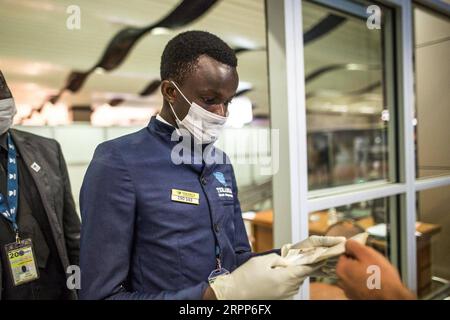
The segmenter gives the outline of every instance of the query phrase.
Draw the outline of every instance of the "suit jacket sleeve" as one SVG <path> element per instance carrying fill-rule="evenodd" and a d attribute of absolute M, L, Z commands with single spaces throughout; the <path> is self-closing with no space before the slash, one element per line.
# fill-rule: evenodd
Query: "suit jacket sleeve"
<path fill-rule="evenodd" d="M 162 291 L 154 294 L 130 290 L 128 283 L 135 235 L 136 207 L 136 195 L 132 178 L 119 150 L 115 150 L 115 146 L 108 142 L 98 146 L 84 179 L 80 195 L 80 201 L 82 217 L 81 248 L 80 266 L 81 270 L 81 283 L 80 298 L 92 300 L 103 299 L 139 300 L 150 299 L 201 299 L 208 285 L 206 282 L 178 291 Z"/>
<path fill-rule="evenodd" d="M 76 211 L 75 205 L 71 189 L 70 181 L 66 163 L 60 146 L 58 143 L 59 165 L 64 188 L 63 193 L 64 197 L 63 202 L 63 225 L 65 240 L 69 261 L 71 265 L 79 265 L 80 237 L 80 219 Z"/>

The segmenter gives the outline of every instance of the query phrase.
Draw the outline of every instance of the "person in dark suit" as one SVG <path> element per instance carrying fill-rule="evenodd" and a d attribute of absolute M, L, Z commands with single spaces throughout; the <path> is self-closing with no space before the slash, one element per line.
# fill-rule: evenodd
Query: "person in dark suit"
<path fill-rule="evenodd" d="M 0 70 L 0 251 L 0 300 L 49 299 L 76 299 L 76 292 L 67 288 L 66 272 L 69 265 L 78 265 L 79 251 L 80 220 L 75 208 L 67 168 L 60 146 L 57 141 L 10 128 L 16 111 L 13 97 Z M 14 258 L 26 257 L 30 251 L 31 262 L 24 263 Z"/>

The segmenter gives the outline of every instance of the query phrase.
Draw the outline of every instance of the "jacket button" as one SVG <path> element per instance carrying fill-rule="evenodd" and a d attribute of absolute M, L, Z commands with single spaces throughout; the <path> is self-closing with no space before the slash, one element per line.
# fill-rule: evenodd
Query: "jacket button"
<path fill-rule="evenodd" d="M 204 186 L 205 184 L 206 186 L 207 182 L 206 178 L 201 178 L 201 182 Z"/>
<path fill-rule="evenodd" d="M 214 229 L 216 233 L 219 233 L 220 229 L 218 224 L 216 222 L 214 225 Z"/>

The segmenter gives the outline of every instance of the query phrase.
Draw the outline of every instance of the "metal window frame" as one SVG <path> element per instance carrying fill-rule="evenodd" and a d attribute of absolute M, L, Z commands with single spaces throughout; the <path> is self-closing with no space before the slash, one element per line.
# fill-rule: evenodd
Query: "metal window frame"
<path fill-rule="evenodd" d="M 415 228 L 417 214 L 416 197 L 416 192 L 450 185 L 450 175 L 417 179 L 416 174 L 416 158 L 414 142 L 414 127 L 413 123 L 415 107 L 414 66 L 414 23 L 413 13 L 415 1 L 407 0 L 381 0 L 380 2 L 390 6 L 396 7 L 396 27 L 398 32 L 396 41 L 399 48 L 397 57 L 399 67 L 397 71 L 400 76 L 398 80 L 399 87 L 400 129 L 400 159 L 399 163 L 402 183 L 406 185 L 406 192 L 401 196 L 400 215 L 400 246 L 399 251 L 401 272 L 404 283 L 413 291 L 417 293 L 417 258 Z M 450 17 L 450 5 L 434 0 L 423 0 L 417 1 L 422 6 Z"/>
<path fill-rule="evenodd" d="M 413 4 L 411 0 L 382 0 L 378 2 L 394 9 L 397 54 L 396 58 L 397 88 L 395 93 L 397 97 L 399 141 L 396 145 L 399 156 L 398 163 L 399 183 L 379 182 L 325 190 L 308 192 L 305 83 L 301 0 L 266 0 L 267 42 L 268 50 L 269 90 L 270 104 L 273 108 L 271 114 L 271 127 L 280 129 L 279 159 L 280 163 L 279 171 L 273 176 L 274 231 L 274 241 L 276 248 L 285 243 L 295 242 L 307 237 L 309 233 L 308 228 L 309 212 L 366 200 L 386 197 L 400 200 L 399 225 L 393 237 L 399 240 L 397 256 L 394 263 L 398 262 L 404 282 L 412 291 L 417 292 L 417 266 L 415 229 L 416 219 L 416 192 L 433 188 L 450 185 L 450 176 L 438 177 L 416 180 L 416 164 L 414 138 L 413 114 L 414 110 L 413 27 Z M 423 7 L 429 5 L 432 10 L 438 8 L 448 15 L 447 6 L 436 5 L 438 1 L 419 1 Z M 296 298 L 309 299 L 309 282 L 302 286 L 301 294 Z M 323 4 L 330 1 L 318 0 Z"/>
<path fill-rule="evenodd" d="M 438 177 L 435 177 L 423 179 L 416 180 L 415 185 L 415 191 L 417 192 L 430 189 L 443 187 L 448 186 L 450 185 L 450 176 L 442 176 Z"/>
<path fill-rule="evenodd" d="M 417 271 L 415 225 L 416 221 L 415 214 L 415 193 L 414 189 L 415 173 L 415 161 L 414 130 L 413 121 L 414 117 L 413 54 L 413 36 L 412 13 L 411 1 L 392 0 L 382 2 L 395 7 L 395 20 L 397 55 L 397 71 L 398 90 L 397 94 L 399 113 L 399 164 L 400 181 L 406 185 L 406 192 L 400 196 L 400 208 L 399 225 L 397 239 L 401 242 L 398 246 L 399 253 L 399 265 L 403 280 L 412 291 L 417 292 Z"/>
<path fill-rule="evenodd" d="M 350 192 L 334 195 L 327 196 L 315 199 L 308 199 L 307 204 L 308 212 L 311 212 L 328 209 L 334 207 L 345 206 L 343 205 L 349 204 L 388 197 L 392 196 L 401 195 L 406 192 L 406 185 L 402 184 L 390 184 L 384 187 L 380 187 L 367 190 L 362 190 Z"/>
<path fill-rule="evenodd" d="M 274 108 L 271 114 L 271 128 L 279 128 L 279 170 L 273 177 L 274 231 L 274 243 L 277 248 L 286 243 L 292 243 L 308 237 L 307 180 L 307 154 L 303 152 L 306 148 L 306 116 L 304 64 L 297 61 L 303 61 L 302 7 L 300 1 L 296 0 L 279 1 L 275 0 L 266 0 L 267 42 L 268 49 L 269 91 L 270 105 Z M 309 299 L 309 284 L 306 280 L 297 299 Z M 274 141 L 271 145 L 273 149 Z"/>

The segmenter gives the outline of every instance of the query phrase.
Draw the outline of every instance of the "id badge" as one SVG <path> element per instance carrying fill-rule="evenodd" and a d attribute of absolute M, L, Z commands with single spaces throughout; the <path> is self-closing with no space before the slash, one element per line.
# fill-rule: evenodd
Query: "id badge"
<path fill-rule="evenodd" d="M 208 280 L 209 284 L 212 284 L 215 280 L 218 277 L 222 275 L 226 275 L 231 273 L 226 269 L 224 268 L 219 268 L 214 270 L 209 274 Z"/>
<path fill-rule="evenodd" d="M 5 245 L 5 249 L 7 257 L 8 262 L 14 285 L 18 286 L 25 283 L 33 281 L 39 278 L 39 275 L 33 250 L 32 241 L 31 239 L 23 239 L 18 242 L 16 242 Z"/>
<path fill-rule="evenodd" d="M 179 202 L 196 205 L 199 205 L 199 193 L 192 192 L 183 190 L 173 189 L 172 188 L 171 200 L 174 201 Z"/>

